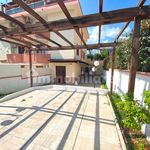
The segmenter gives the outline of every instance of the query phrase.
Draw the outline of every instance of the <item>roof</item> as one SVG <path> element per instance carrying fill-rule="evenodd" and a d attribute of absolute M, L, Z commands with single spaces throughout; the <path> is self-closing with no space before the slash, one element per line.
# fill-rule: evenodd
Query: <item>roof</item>
<path fill-rule="evenodd" d="M 50 62 L 61 63 L 59 62 L 64 63 L 79 63 L 89 65 L 91 65 L 81 60 L 69 59 L 51 59 L 49 60 Z"/>

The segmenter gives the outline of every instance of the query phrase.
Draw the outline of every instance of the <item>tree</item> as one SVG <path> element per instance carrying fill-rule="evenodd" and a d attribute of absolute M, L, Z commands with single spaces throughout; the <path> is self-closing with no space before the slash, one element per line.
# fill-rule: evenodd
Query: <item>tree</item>
<path fill-rule="evenodd" d="M 94 60 L 103 60 L 101 58 L 101 54 L 99 53 L 97 53 L 93 55 Z"/>
<path fill-rule="evenodd" d="M 99 53 L 92 54 L 91 51 L 87 56 L 87 58 L 93 60 L 102 60 L 106 59 L 109 55 L 109 51 L 106 49 L 103 50 Z"/>
<path fill-rule="evenodd" d="M 132 35 L 131 35 L 127 38 L 129 39 L 125 39 L 122 41 L 121 42 L 116 48 L 115 61 L 115 68 L 122 69 L 128 69 L 129 64 L 130 60 L 130 57 L 132 45 Z"/>
<path fill-rule="evenodd" d="M 142 21 L 141 25 L 141 29 L 140 44 L 140 49 L 138 53 L 138 69 L 139 71 L 150 72 L 150 20 L 145 20 L 143 21 Z"/>
<path fill-rule="evenodd" d="M 140 48 L 138 52 L 138 65 L 137 70 L 139 71 L 150 72 L 150 20 L 145 20 L 141 23 L 140 40 Z M 115 64 L 115 68 L 122 69 L 127 69 L 129 68 L 130 60 L 130 56 L 132 48 L 132 41 L 133 33 L 131 33 L 128 37 L 121 41 L 121 43 L 116 47 Z"/>
<path fill-rule="evenodd" d="M 109 54 L 109 51 L 106 49 L 105 49 L 100 52 L 101 56 L 101 60 L 103 60 L 107 58 L 108 58 Z"/>
<path fill-rule="evenodd" d="M 93 55 L 94 54 L 91 53 L 87 54 L 87 58 L 93 60 Z"/>

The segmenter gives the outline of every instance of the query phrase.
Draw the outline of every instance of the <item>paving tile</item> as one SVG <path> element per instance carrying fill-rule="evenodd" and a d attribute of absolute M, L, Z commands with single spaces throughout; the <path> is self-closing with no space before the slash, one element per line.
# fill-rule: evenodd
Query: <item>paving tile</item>
<path fill-rule="evenodd" d="M 57 149 L 72 150 L 70 149 L 79 150 L 83 150 L 87 149 L 90 150 L 99 149 L 104 150 L 108 149 L 115 150 L 121 150 L 120 142 L 111 109 L 110 110 L 110 105 L 106 97 L 100 95 L 87 93 L 83 100 L 84 92 L 75 92 L 67 101 L 67 98 L 71 95 L 73 91 L 66 91 L 61 94 L 52 101 L 50 103 L 49 100 L 60 92 L 56 89 L 44 89 L 42 90 L 38 90 L 28 93 L 6 102 L 0 103 L 0 135 L 3 135 L 0 140 L 0 150 L 16 150 L 20 148 L 28 141 L 29 141 L 27 149 L 30 150 L 53 150 Z M 9 125 L 3 126 L 1 123 L 6 120 L 14 120 L 16 117 L 17 119 Z M 23 107 L 26 109 L 17 112 L 16 109 Z M 36 135 L 32 142 L 30 140 L 33 135 Z M 41 108 L 41 106 L 46 103 L 48 104 Z M 40 127 L 44 127 L 38 133 Z M 14 115 L 18 115 L 18 117 L 12 116 Z M 49 118 L 49 122 L 45 122 L 48 120 Z M 10 112 L 6 115 L 4 114 Z M 21 100 L 25 99 L 25 101 Z"/>

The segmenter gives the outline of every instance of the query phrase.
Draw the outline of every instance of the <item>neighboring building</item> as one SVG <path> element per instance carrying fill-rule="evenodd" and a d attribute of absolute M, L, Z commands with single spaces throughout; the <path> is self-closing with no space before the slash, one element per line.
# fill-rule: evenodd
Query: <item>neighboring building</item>
<path fill-rule="evenodd" d="M 47 58 L 48 54 L 50 54 L 49 60 L 49 64 L 51 69 L 53 79 L 54 78 L 58 78 L 54 81 L 58 83 L 61 82 L 65 82 L 64 78 L 69 78 L 69 82 L 67 83 L 74 83 L 75 79 L 79 77 L 82 71 L 82 74 L 88 66 L 91 64 L 90 60 L 87 60 L 86 55 L 85 56 L 87 50 L 83 49 L 81 50 L 66 50 L 50 51 L 46 52 L 42 51 L 38 51 L 38 57 L 42 56 L 42 58 Z M 54 0 L 30 0 L 29 2 L 28 0 L 28 5 L 32 8 L 39 14 L 47 21 L 57 20 L 65 18 L 65 16 L 62 11 L 57 4 L 52 1 Z M 38 22 L 38 21 L 22 9 L 12 2 L 8 3 L 10 4 L 4 5 L 3 5 L 5 13 L 27 24 L 28 23 L 34 23 Z M 24 53 L 26 53 L 25 49 L 20 47 L 16 47 L 16 45 L 11 45 L 7 44 L 9 45 L 8 50 L 8 52 L 5 52 L 6 54 L 1 54 L 0 58 L 2 61 L 6 60 L 6 55 L 8 53 L 12 55 L 7 55 L 7 61 L 13 63 L 24 63 Z M 64 0 L 67 8 L 69 11 L 72 17 L 79 16 L 83 15 L 82 12 L 79 1 L 77 0 Z M 70 30 L 68 31 L 61 31 L 62 35 L 63 35 L 75 45 L 81 45 L 82 43 L 78 36 L 74 30 Z M 52 32 L 49 32 L 45 33 L 41 33 L 43 34 L 54 41 L 56 41 L 60 44 L 64 46 L 66 46 L 69 44 Z M 85 41 L 89 38 L 88 32 L 85 28 L 80 30 L 81 34 L 82 34 Z M 16 27 L 16 25 L 7 21 L 3 19 L 1 19 L 2 24 L 8 27 Z M 46 43 L 50 45 L 51 46 L 56 46 L 56 45 L 43 39 L 36 35 L 31 36 Z M 1 49 L 4 49 L 3 45 L 5 45 L 4 41 L 0 46 L 0 53 L 1 53 Z M 45 59 L 41 59 L 39 60 L 43 60 Z M 46 63 L 45 60 L 44 63 Z M 41 63 L 43 62 L 38 62 Z"/>

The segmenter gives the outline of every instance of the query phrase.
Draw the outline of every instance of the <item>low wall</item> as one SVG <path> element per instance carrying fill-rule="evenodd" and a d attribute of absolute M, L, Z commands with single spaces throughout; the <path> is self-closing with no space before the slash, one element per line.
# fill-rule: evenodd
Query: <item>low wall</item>
<path fill-rule="evenodd" d="M 143 91 L 146 90 L 150 90 L 150 73 L 138 72 L 137 71 L 135 85 L 135 90 L 134 95 L 135 99 L 140 101 L 143 105 Z M 127 93 L 128 89 L 129 72 L 130 71 L 117 70 L 116 68 L 114 71 L 114 80 L 113 89 L 116 93 L 120 94 Z M 104 76 L 106 79 L 106 83 L 109 89 L 110 89 L 110 82 L 111 74 L 111 70 L 107 71 L 104 71 Z"/>
<path fill-rule="evenodd" d="M 22 90 L 30 87 L 30 80 L 29 65 L 27 64 L 0 64 L 0 94 L 6 94 Z M 34 64 L 33 67 L 33 84 L 34 86 L 47 84 L 50 83 L 51 79 L 51 72 L 49 66 L 44 64 Z"/>
<path fill-rule="evenodd" d="M 150 90 L 150 73 L 138 72 L 137 71 L 135 83 L 135 87 L 134 96 L 135 100 L 138 100 L 143 106 L 143 91 L 146 90 Z M 114 73 L 114 78 L 113 91 L 121 95 L 125 93 L 127 93 L 128 89 L 129 72 L 130 71 L 116 70 L 115 68 Z M 148 124 L 143 124 L 142 127 L 142 133 L 146 135 L 147 136 L 147 140 L 150 141 L 150 125 Z M 109 89 L 110 89 L 110 82 L 111 74 L 111 70 L 107 71 L 104 71 L 104 78 L 106 79 L 106 83 Z"/>

